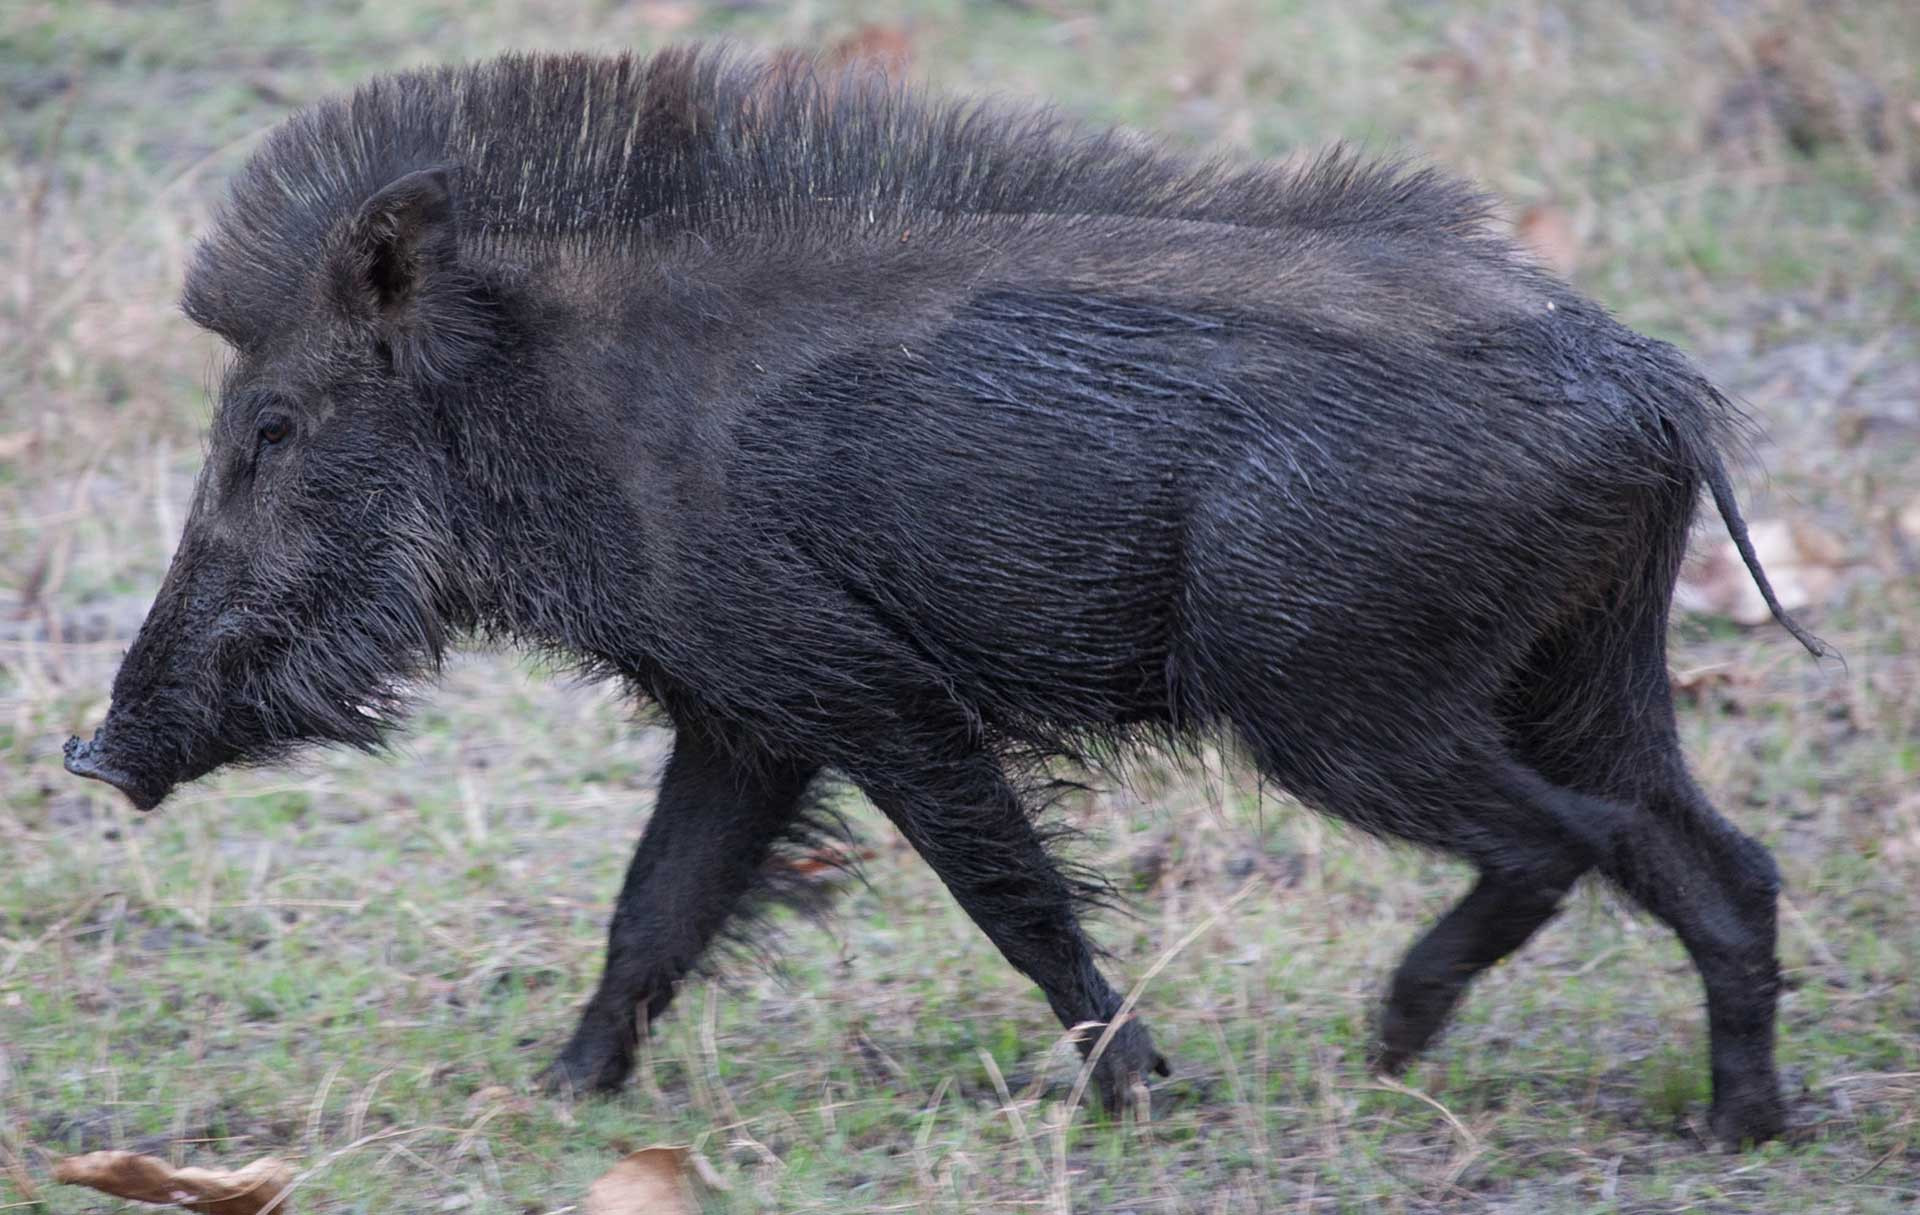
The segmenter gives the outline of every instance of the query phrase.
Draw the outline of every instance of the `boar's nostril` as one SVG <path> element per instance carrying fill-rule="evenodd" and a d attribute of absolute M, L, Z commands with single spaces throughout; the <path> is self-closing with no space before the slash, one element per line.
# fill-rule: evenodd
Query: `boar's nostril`
<path fill-rule="evenodd" d="M 92 743 L 71 735 L 63 747 L 64 764 L 68 771 L 77 775 L 92 776 L 95 762 Z"/>
<path fill-rule="evenodd" d="M 75 736 L 69 738 L 63 747 L 64 765 L 69 772 L 85 778 L 101 781 L 121 791 L 140 810 L 151 810 L 164 797 L 164 793 L 157 796 L 126 772 L 106 762 L 93 741 L 85 741 Z"/>

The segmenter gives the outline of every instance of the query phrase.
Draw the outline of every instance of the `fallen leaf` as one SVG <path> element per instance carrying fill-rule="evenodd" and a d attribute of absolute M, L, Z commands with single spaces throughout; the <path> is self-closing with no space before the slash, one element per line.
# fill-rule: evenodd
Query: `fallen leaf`
<path fill-rule="evenodd" d="M 1889 816 L 1891 831 L 1883 846 L 1884 854 L 1891 860 L 1920 860 L 1920 792 L 1905 796 L 1895 804 Z"/>
<path fill-rule="evenodd" d="M 1482 72 L 1479 64 L 1466 54 L 1451 50 L 1440 50 L 1411 56 L 1404 61 L 1406 66 L 1413 71 L 1438 77 L 1463 93 L 1478 85 Z"/>
<path fill-rule="evenodd" d="M 1896 522 L 1901 533 L 1911 541 L 1920 542 L 1920 497 L 1916 497 L 1899 512 Z"/>
<path fill-rule="evenodd" d="M 34 445 L 38 436 L 32 430 L 0 434 L 0 459 L 14 459 L 24 454 Z"/>
<path fill-rule="evenodd" d="M 125 1151 L 102 1151 L 58 1160 L 53 1167 L 54 1182 L 81 1185 L 117 1197 L 184 1208 L 213 1215 L 259 1215 L 271 1205 L 274 1212 L 283 1214 L 292 1210 L 283 1197 L 296 1176 L 292 1165 L 272 1157 L 262 1158 L 236 1171 L 192 1167 L 177 1169 L 158 1158 Z"/>
<path fill-rule="evenodd" d="M 913 57 L 912 41 L 906 30 L 896 26 L 866 24 L 834 42 L 827 48 L 823 58 L 828 65 L 835 66 L 862 63 L 878 67 L 890 76 L 900 76 L 910 67 Z"/>
<path fill-rule="evenodd" d="M 872 847 L 853 847 L 835 844 L 814 849 L 800 855 L 771 857 L 767 863 L 767 867 L 807 881 L 835 882 L 850 873 L 858 863 L 875 858 L 879 854 Z"/>
<path fill-rule="evenodd" d="M 1708 690 L 1732 685 L 1735 681 L 1734 673 L 1725 665 L 1711 665 L 1675 671 L 1670 674 L 1670 687 L 1677 693 L 1695 695 Z"/>
<path fill-rule="evenodd" d="M 582 1209 L 583 1215 L 698 1215 L 698 1209 L 686 1181 L 687 1152 L 685 1148 L 657 1146 L 643 1149 L 627 1155 L 593 1183 L 586 1196 Z"/>
<path fill-rule="evenodd" d="M 1760 563 L 1785 611 L 1794 612 L 1821 602 L 1834 590 L 1845 561 L 1842 543 L 1830 533 L 1807 523 L 1767 520 L 1749 525 L 1749 534 Z M 1730 538 L 1716 543 L 1686 562 L 1673 602 L 1683 611 L 1728 617 L 1739 624 L 1751 626 L 1768 622 L 1772 615 Z"/>
<path fill-rule="evenodd" d="M 1519 213 L 1515 223 L 1516 236 L 1546 267 L 1563 277 L 1570 276 L 1578 267 L 1581 257 L 1580 244 L 1572 218 L 1564 208 L 1548 204 L 1534 204 L 1526 207 Z"/>
<path fill-rule="evenodd" d="M 692 26 L 700 19 L 702 12 L 698 4 L 673 0 L 649 0 L 638 6 L 638 13 L 642 22 L 653 31 L 668 34 L 678 33 Z"/>
<path fill-rule="evenodd" d="M 1747 680 L 1727 665 L 1708 665 L 1669 672 L 1669 683 L 1675 698 L 1682 704 L 1703 705 L 1715 700 L 1730 704 L 1735 700 L 1734 689 Z"/>

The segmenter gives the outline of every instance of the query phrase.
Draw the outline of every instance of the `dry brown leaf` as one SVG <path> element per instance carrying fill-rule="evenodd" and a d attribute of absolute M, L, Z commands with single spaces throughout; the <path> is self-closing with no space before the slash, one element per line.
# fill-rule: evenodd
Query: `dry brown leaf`
<path fill-rule="evenodd" d="M 1917 497 L 1898 512 L 1896 524 L 1902 534 L 1911 541 L 1920 543 L 1920 497 Z"/>
<path fill-rule="evenodd" d="M 177 1169 L 158 1158 L 125 1151 L 103 1151 L 57 1160 L 52 1171 L 55 1182 L 85 1186 L 109 1195 L 151 1203 L 177 1206 L 211 1215 L 258 1215 L 281 1197 L 293 1183 L 295 1172 L 291 1165 L 271 1157 L 259 1159 L 236 1171 L 192 1167 Z M 292 1210 L 284 1199 L 271 1208 L 280 1215 Z"/>
<path fill-rule="evenodd" d="M 686 1180 L 687 1150 L 679 1147 L 656 1146 L 636 1151 L 623 1158 L 591 1185 L 582 1207 L 583 1215 L 698 1215 L 698 1208 Z"/>
<path fill-rule="evenodd" d="M 1891 831 L 1882 846 L 1883 852 L 1890 860 L 1920 862 L 1920 793 L 1906 795 L 1895 804 L 1889 815 Z"/>
<path fill-rule="evenodd" d="M 1439 50 L 1410 56 L 1404 62 L 1406 67 L 1415 72 L 1434 76 L 1447 82 L 1456 90 L 1466 92 L 1478 84 L 1482 73 L 1479 64 L 1467 55 L 1455 50 Z"/>
<path fill-rule="evenodd" d="M 1836 536 L 1810 524 L 1769 519 L 1749 525 L 1749 532 L 1756 554 L 1783 607 L 1790 613 L 1822 602 L 1835 588 L 1845 562 L 1843 546 Z M 1675 604 L 1683 611 L 1724 616 L 1742 625 L 1759 625 L 1771 620 L 1770 612 L 1731 539 L 1720 541 L 1688 561 L 1675 592 Z"/>
<path fill-rule="evenodd" d="M 38 435 L 32 431 L 20 431 L 0 435 L 0 459 L 14 459 L 24 454 L 34 445 Z"/>
<path fill-rule="evenodd" d="M 1565 208 L 1549 204 L 1534 204 L 1526 207 L 1519 213 L 1515 223 L 1516 236 L 1546 267 L 1563 277 L 1570 276 L 1578 267 L 1581 257 L 1581 249 L 1573 220 Z"/>
<path fill-rule="evenodd" d="M 776 856 L 767 862 L 768 867 L 807 881 L 832 882 L 848 876 L 857 864 L 874 858 L 879 854 L 872 847 L 852 847 L 835 844 L 816 848 L 798 856 Z"/>
<path fill-rule="evenodd" d="M 1724 665 L 1714 665 L 1671 671 L 1670 686 L 1677 699 L 1684 703 L 1695 704 L 1704 703 L 1711 693 L 1725 693 L 1742 680 L 1734 670 Z"/>
<path fill-rule="evenodd" d="M 668 34 L 678 33 L 694 25 L 702 15 L 701 5 L 673 0 L 648 0 L 637 7 L 641 21 L 653 31 Z"/>
<path fill-rule="evenodd" d="M 823 59 L 828 65 L 837 66 L 860 63 L 878 67 L 891 76 L 901 76 L 910 66 L 913 59 L 913 44 L 909 34 L 903 27 L 877 24 L 865 24 L 831 44 L 826 50 Z"/>

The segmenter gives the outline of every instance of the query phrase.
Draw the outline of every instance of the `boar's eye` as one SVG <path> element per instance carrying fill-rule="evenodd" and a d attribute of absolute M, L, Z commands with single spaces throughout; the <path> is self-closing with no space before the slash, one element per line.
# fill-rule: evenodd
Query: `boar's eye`
<path fill-rule="evenodd" d="M 264 447 L 280 443 L 292 434 L 292 423 L 285 415 L 277 413 L 269 413 L 262 416 L 258 423 L 258 437 L 260 445 Z"/>

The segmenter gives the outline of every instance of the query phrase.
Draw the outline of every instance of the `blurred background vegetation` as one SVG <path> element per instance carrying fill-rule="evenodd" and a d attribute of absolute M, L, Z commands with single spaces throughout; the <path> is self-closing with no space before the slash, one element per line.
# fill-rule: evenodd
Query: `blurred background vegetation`
<path fill-rule="evenodd" d="M 0 1209 L 111 1210 L 111 1201 L 47 1182 L 49 1157 L 111 1146 L 232 1165 L 271 1152 L 299 1166 L 296 1210 L 561 1212 L 619 1153 L 656 1140 L 692 1146 L 709 1209 L 749 1211 L 1914 1211 L 1920 1204 L 1920 247 L 1920 8 L 1906 0 L 1479 0 L 756 2 L 9 0 L 0 31 Z M 293 108 L 381 71 L 523 48 L 638 49 L 709 35 L 873 60 L 944 89 L 1031 97 L 1236 157 L 1280 156 L 1338 141 L 1425 157 L 1491 188 L 1536 253 L 1638 327 L 1689 347 L 1766 427 L 1743 480 L 1776 577 L 1849 662 L 1820 670 L 1774 629 L 1751 629 L 1716 535 L 1704 532 L 1674 650 L 1690 754 L 1725 812 L 1776 849 L 1788 876 L 1782 1052 L 1799 1131 L 1755 1156 L 1715 1156 L 1698 1141 L 1707 1083 L 1696 979 L 1671 937 L 1596 890 L 1480 987 L 1408 1093 L 1381 1090 L 1360 1067 L 1372 996 L 1399 951 L 1466 883 L 1459 868 L 1350 837 L 1253 787 L 1230 758 L 1175 771 L 1143 763 L 1137 791 L 1093 794 L 1062 811 L 1092 832 L 1081 853 L 1138 894 L 1136 913 L 1101 926 L 1124 984 L 1195 930 L 1142 1000 L 1176 1068 L 1146 1125 L 1069 1123 L 1053 1022 L 883 825 L 853 808 L 878 852 L 823 926 L 785 927 L 786 983 L 751 968 L 684 994 L 627 1097 L 570 1108 L 528 1094 L 526 1080 L 562 1038 L 598 964 L 602 926 L 667 742 L 603 691 L 554 681 L 509 654 L 459 662 L 396 760 L 322 755 L 296 771 L 225 774 L 146 817 L 59 772 L 58 742 L 91 724 L 176 540 L 222 353 L 174 309 L 183 263 L 233 168 Z"/>

